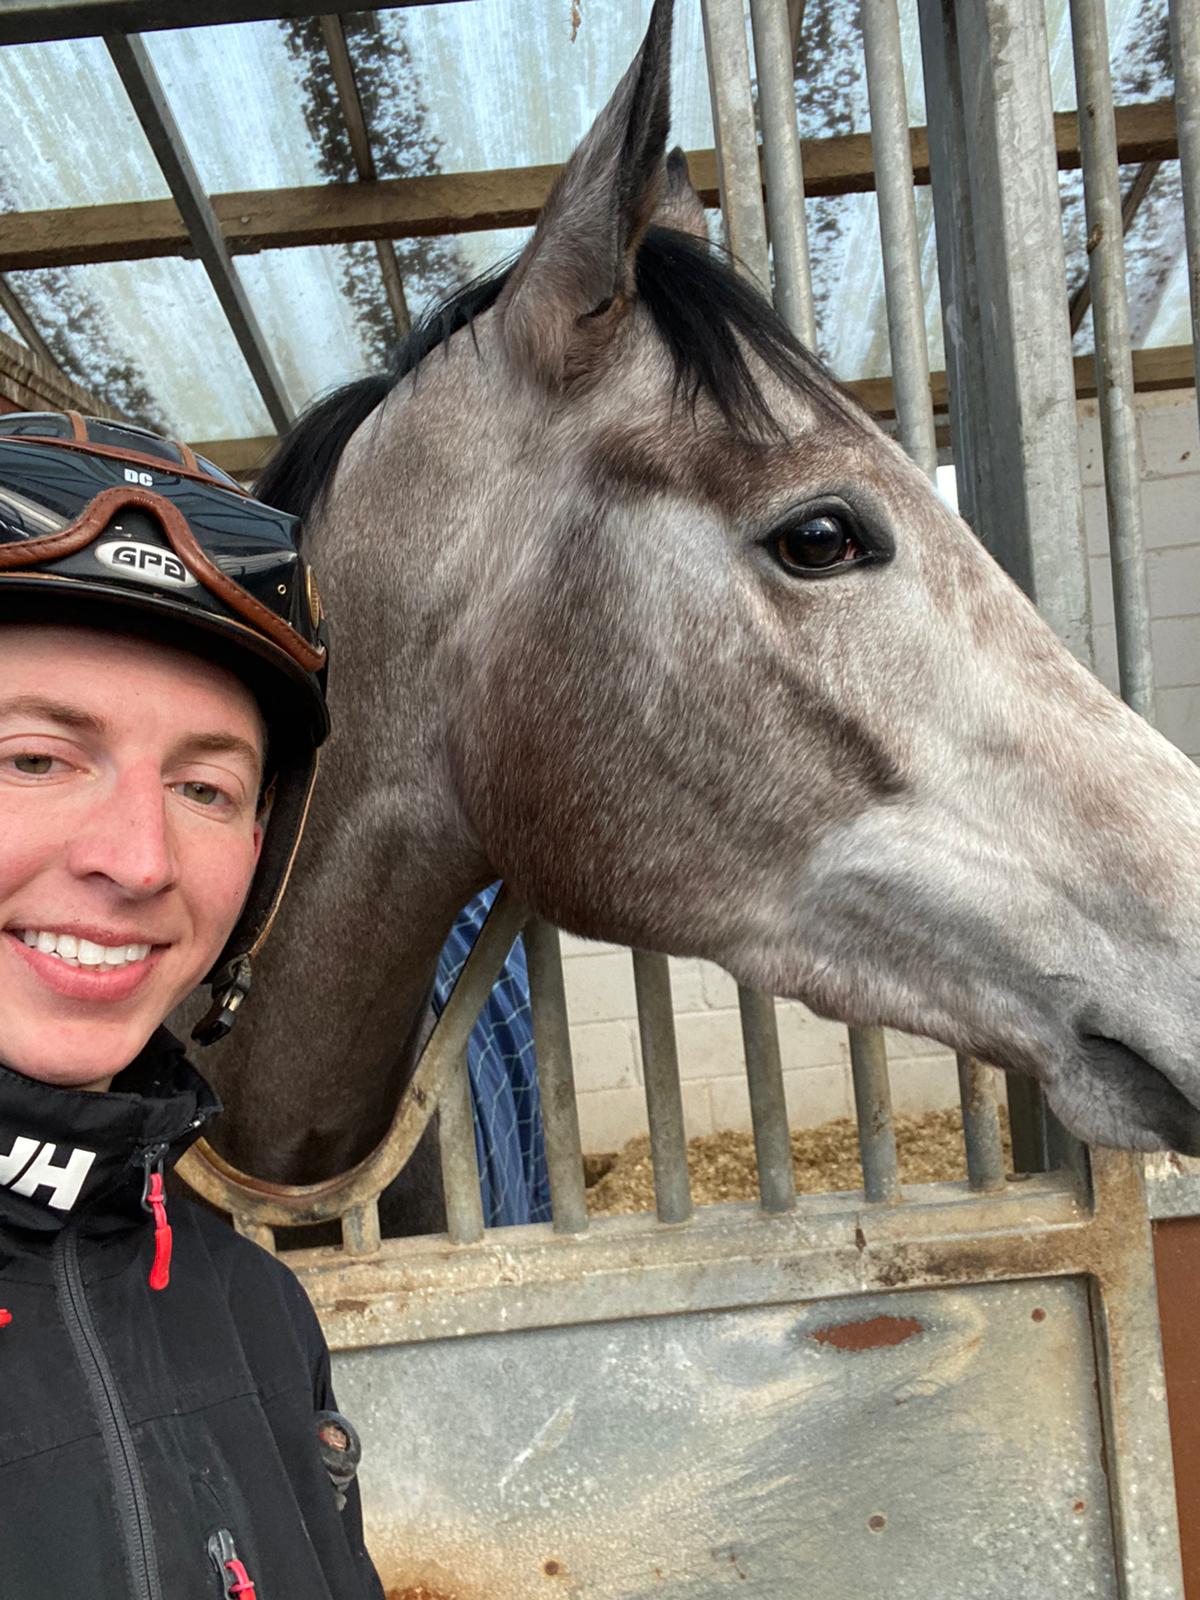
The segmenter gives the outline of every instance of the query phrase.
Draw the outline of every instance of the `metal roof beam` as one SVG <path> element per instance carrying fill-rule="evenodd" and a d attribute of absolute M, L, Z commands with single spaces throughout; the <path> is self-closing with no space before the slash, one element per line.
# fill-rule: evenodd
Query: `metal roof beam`
<path fill-rule="evenodd" d="M 234 253 L 361 240 L 450 234 L 533 224 L 560 167 L 544 166 L 214 195 L 210 202 L 228 249 Z M 100 206 L 0 214 L 0 271 L 192 254 L 188 232 L 171 201 L 155 200 Z M 857 134 L 801 142 L 806 194 L 833 195 L 873 189 L 874 175 L 869 136 Z M 1173 102 L 1118 107 L 1116 118 L 1120 160 L 1129 163 L 1178 158 L 1177 132 Z M 691 176 L 707 205 L 717 204 L 717 175 L 713 150 L 689 153 Z M 1078 123 L 1073 112 L 1055 117 L 1059 168 L 1079 167 Z M 926 129 L 909 130 L 915 184 L 929 183 Z"/>
<path fill-rule="evenodd" d="M 201 184 L 144 43 L 136 36 L 110 35 L 104 41 L 173 196 L 195 252 L 204 267 L 275 428 L 287 429 L 294 415 L 286 390 L 224 241 L 219 222 Z"/>
<path fill-rule="evenodd" d="M 307 16 L 313 14 L 312 0 L 4 0 L 0 7 L 0 44 L 20 43 L 118 33 L 140 33 L 158 30 Z M 364 6 L 361 0 L 323 0 L 322 11 L 340 15 L 351 11 L 403 9 L 408 6 L 443 2 L 443 0 L 392 0 L 388 5 Z"/>
<path fill-rule="evenodd" d="M 377 181 L 377 171 L 371 149 L 369 133 L 347 44 L 342 17 L 336 14 L 325 14 L 320 19 L 321 31 L 332 70 L 340 108 L 347 131 L 357 174 L 360 181 L 371 182 Z M 376 239 L 375 246 L 385 291 L 392 313 L 397 333 L 402 337 L 410 331 L 411 319 L 398 262 L 391 239 Z"/>
<path fill-rule="evenodd" d="M 1156 160 L 1142 163 L 1123 201 L 1121 210 L 1122 234 L 1127 235 L 1133 220 L 1148 192 L 1161 166 L 1161 162 Z M 1070 327 L 1072 336 L 1078 331 L 1091 304 L 1091 282 L 1090 273 L 1086 273 L 1070 304 Z"/>

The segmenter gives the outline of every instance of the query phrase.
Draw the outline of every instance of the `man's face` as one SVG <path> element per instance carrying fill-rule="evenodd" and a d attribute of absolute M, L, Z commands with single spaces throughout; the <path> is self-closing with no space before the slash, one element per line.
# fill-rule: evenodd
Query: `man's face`
<path fill-rule="evenodd" d="M 263 757 L 263 726 L 253 697 L 232 674 L 191 655 L 126 637 L 84 629 L 21 624 L 0 626 L 0 1062 L 28 1076 L 65 1086 L 100 1088 L 136 1056 L 154 1030 L 206 974 L 232 929 L 251 882 L 262 839 L 256 816 Z"/>

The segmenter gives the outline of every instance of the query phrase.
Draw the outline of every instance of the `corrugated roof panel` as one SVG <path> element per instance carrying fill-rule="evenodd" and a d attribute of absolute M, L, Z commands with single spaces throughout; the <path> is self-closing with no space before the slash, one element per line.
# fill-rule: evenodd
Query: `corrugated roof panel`
<path fill-rule="evenodd" d="M 202 267 L 196 262 L 173 259 L 71 267 L 10 275 L 10 281 L 69 375 L 129 418 L 183 437 L 200 438 L 253 436 L 270 430 L 268 418 Z"/>
<path fill-rule="evenodd" d="M 414 145 L 423 140 L 434 170 L 450 173 L 563 161 L 584 134 L 632 58 L 645 30 L 646 0 L 581 0 L 574 13 L 570 0 L 532 6 L 525 0 L 473 0 L 472 4 L 429 5 L 380 13 L 369 22 L 354 18 L 351 47 L 383 176 L 408 171 Z M 678 6 L 673 61 L 673 138 L 687 148 L 711 147 L 712 131 L 699 5 Z"/>
<path fill-rule="evenodd" d="M 475 0 L 346 16 L 345 27 L 381 177 L 519 166 L 562 160 L 582 135 L 629 61 L 644 28 L 646 0 L 528 5 L 527 0 Z M 172 260 L 14 275 L 11 282 L 68 372 L 122 410 L 198 438 L 267 432 L 267 417 L 201 268 Z M 203 182 L 210 191 L 312 184 L 353 178 L 350 149 L 318 23 L 313 19 L 148 34 L 146 43 Z M 32 209 L 164 196 L 166 187 L 99 39 L 0 50 L 0 92 L 9 110 L 0 151 L 0 209 Z M 386 360 L 395 334 L 371 244 L 235 257 L 294 404 Z M 880 375 L 889 369 L 876 201 L 870 194 L 811 200 L 808 207 L 821 352 L 844 377 Z M 805 137 L 862 131 L 870 125 L 856 0 L 809 0 L 796 82 L 798 121 Z M 1177 164 L 1167 163 L 1138 214 L 1129 239 L 1131 319 L 1135 345 L 1188 341 Z M 413 313 L 519 249 L 527 229 L 395 242 Z M 1118 102 L 1163 99 L 1171 93 L 1165 0 L 1107 0 Z M 699 5 L 680 7 L 675 55 L 673 137 L 690 149 L 713 142 Z M 942 365 L 936 258 L 929 190 L 917 193 L 931 366 Z M 1066 0 L 1048 0 L 1053 94 L 1060 109 L 1075 103 Z M 911 123 L 926 119 L 914 0 L 900 0 Z M 1077 286 L 1086 270 L 1079 177 L 1062 179 L 1070 283 Z M 1090 321 L 1079 331 L 1077 350 L 1090 344 Z"/>
<path fill-rule="evenodd" d="M 5 111 L 0 147 L 0 210 L 31 210 L 166 197 L 169 191 L 104 46 L 98 38 L 0 48 L 0 99 Z"/>

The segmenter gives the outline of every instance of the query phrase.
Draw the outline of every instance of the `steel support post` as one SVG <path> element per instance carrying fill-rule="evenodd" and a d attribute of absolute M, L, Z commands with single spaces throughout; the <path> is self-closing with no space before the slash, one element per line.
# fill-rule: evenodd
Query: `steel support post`
<path fill-rule="evenodd" d="M 967 508 L 984 543 L 1037 604 L 1049 623 L 1080 661 L 1092 665 L 1091 617 L 1077 447 L 1077 423 L 1044 14 L 1031 0 L 921 0 L 920 11 L 929 113 L 930 148 L 956 459 L 968 479 Z"/>
<path fill-rule="evenodd" d="M 816 331 L 805 213 L 805 196 L 795 99 L 793 27 L 787 0 L 750 0 L 763 138 L 763 158 L 767 203 L 767 216 L 774 273 L 774 301 L 778 311 L 798 339 L 810 349 L 816 349 Z"/>
<path fill-rule="evenodd" d="M 863 0 L 862 19 L 881 239 L 894 397 L 900 442 L 913 460 L 932 479 L 937 472 L 937 448 L 932 401 L 918 233 L 909 144 L 908 114 L 897 0 Z"/>
<path fill-rule="evenodd" d="M 1151 723 L 1156 715 L 1149 592 L 1145 560 L 1133 375 L 1126 290 L 1122 202 L 1104 0 L 1072 0 L 1070 5 L 1081 142 L 1098 400 L 1101 429 L 1121 697 Z"/>
<path fill-rule="evenodd" d="M 711 96 L 719 191 L 728 245 L 740 264 L 767 289 L 770 282 L 769 257 L 743 0 L 701 0 L 705 45 Z"/>
<path fill-rule="evenodd" d="M 1200 13 L 1195 0 L 1169 0 L 1170 27 L 1175 77 L 1175 100 L 1181 168 L 1191 313 L 1193 350 L 1200 350 Z"/>

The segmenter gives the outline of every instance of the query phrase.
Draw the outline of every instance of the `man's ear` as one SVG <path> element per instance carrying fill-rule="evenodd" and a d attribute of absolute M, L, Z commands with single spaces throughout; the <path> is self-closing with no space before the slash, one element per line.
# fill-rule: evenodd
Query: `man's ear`
<path fill-rule="evenodd" d="M 555 389 L 599 366 L 633 299 L 633 263 L 639 243 L 659 201 L 665 179 L 664 157 L 669 121 L 670 59 L 672 0 L 655 0 L 643 45 L 607 105 L 564 168 L 547 199 L 535 231 L 497 304 L 508 357 L 526 374 Z"/>
<path fill-rule="evenodd" d="M 665 182 L 662 198 L 652 218 L 653 224 L 691 235 L 705 242 L 709 240 L 706 214 L 702 200 L 690 180 L 686 156 L 681 147 L 675 146 L 666 157 Z"/>

